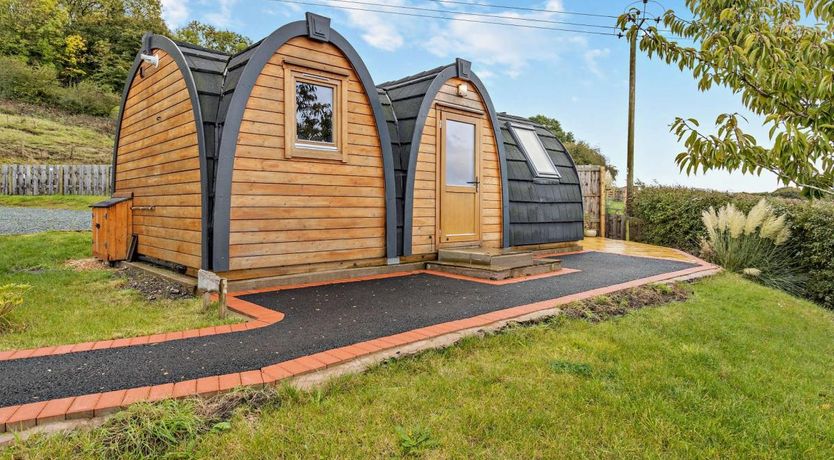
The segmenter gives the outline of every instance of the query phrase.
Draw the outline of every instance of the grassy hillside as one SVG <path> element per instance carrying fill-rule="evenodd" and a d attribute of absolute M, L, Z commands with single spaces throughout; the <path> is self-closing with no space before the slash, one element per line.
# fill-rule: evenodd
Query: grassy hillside
<path fill-rule="evenodd" d="M 113 140 L 114 123 L 111 118 L 69 114 L 65 112 L 49 108 L 4 100 L 0 100 L 0 163 L 45 164 L 108 164 L 111 160 Z"/>

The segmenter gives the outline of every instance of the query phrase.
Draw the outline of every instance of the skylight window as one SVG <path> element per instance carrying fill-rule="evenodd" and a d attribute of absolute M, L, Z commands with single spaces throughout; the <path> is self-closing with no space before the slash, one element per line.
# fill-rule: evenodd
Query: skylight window
<path fill-rule="evenodd" d="M 560 178 L 560 175 L 544 147 L 534 129 L 517 125 L 513 125 L 511 128 L 515 137 L 518 142 L 521 149 L 524 153 L 533 167 L 537 176 L 556 178 Z"/>

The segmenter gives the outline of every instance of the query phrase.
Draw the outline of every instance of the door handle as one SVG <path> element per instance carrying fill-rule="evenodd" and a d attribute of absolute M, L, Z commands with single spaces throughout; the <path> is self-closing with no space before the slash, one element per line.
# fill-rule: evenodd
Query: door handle
<path fill-rule="evenodd" d="M 468 181 L 465 183 L 475 185 L 477 193 L 479 190 L 479 186 L 480 182 L 476 176 L 475 181 Z"/>

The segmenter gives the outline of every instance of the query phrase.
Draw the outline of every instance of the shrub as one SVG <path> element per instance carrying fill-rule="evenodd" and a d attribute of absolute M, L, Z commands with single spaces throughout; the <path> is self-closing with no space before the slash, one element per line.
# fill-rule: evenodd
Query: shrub
<path fill-rule="evenodd" d="M 738 210 L 747 213 L 762 197 L 743 193 L 737 194 L 681 187 L 654 186 L 641 188 L 634 196 L 634 217 L 640 218 L 644 223 L 640 237 L 641 242 L 677 248 L 693 254 L 700 254 L 700 241 L 707 236 L 701 217 L 702 211 L 711 207 L 718 208 L 732 202 Z M 792 235 L 784 246 L 784 251 L 790 255 L 792 265 L 801 272 L 805 279 L 804 288 L 806 297 L 828 308 L 834 308 L 834 233 L 831 229 L 834 218 L 834 203 L 830 200 L 821 201 L 793 200 L 769 197 L 768 202 L 779 214 L 786 214 L 786 218 L 791 224 Z"/>
<path fill-rule="evenodd" d="M 116 94 L 89 81 L 85 81 L 69 87 L 62 86 L 58 80 L 57 70 L 50 66 L 30 66 L 18 59 L 0 56 L 0 97 L 7 99 L 39 104 L 56 106 L 75 113 L 103 116 L 110 115 L 114 107 L 118 106 L 119 98 Z"/>
<path fill-rule="evenodd" d="M 702 220 L 708 236 L 702 240 L 702 255 L 726 269 L 738 273 L 742 273 L 763 283 L 795 294 L 801 294 L 801 282 L 790 256 L 784 249 L 790 235 L 789 225 L 784 214 L 778 216 L 763 198 L 746 214 L 740 211 L 731 203 L 725 205 L 717 211 L 712 207 L 702 213 Z"/>
<path fill-rule="evenodd" d="M 31 287 L 23 284 L 7 284 L 0 286 L 0 332 L 9 329 L 13 324 L 11 317 L 12 312 L 18 307 L 24 303 L 23 294 Z"/>

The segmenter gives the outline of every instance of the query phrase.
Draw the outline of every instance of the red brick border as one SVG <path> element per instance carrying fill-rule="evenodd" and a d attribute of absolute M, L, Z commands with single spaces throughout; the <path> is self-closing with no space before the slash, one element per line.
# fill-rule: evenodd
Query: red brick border
<path fill-rule="evenodd" d="M 486 327 L 500 322 L 551 309 L 576 301 L 656 282 L 716 272 L 721 269 L 698 259 L 698 266 L 680 271 L 671 272 L 552 299 L 509 308 L 454 321 L 434 325 L 333 349 L 267 366 L 260 369 L 171 383 L 71 397 L 0 408 L 0 432 L 21 430 L 55 421 L 106 415 L 117 411 L 135 402 L 187 397 L 195 395 L 208 396 L 240 386 L 255 386 L 269 384 L 343 364 L 358 358 L 378 352 L 437 338 L 448 334 Z M 327 281 L 296 286 L 306 286 L 384 278 L 405 275 L 398 273 L 364 277 L 347 280 Z M 229 303 L 232 308 L 253 311 L 251 307 L 263 308 L 230 296 Z M 268 289 L 235 293 L 236 297 L 248 293 L 291 289 L 295 287 L 283 286 L 279 289 Z M 277 322 L 279 313 L 269 310 Z M 261 327 L 271 323 L 255 320 L 264 324 L 248 328 Z"/>

